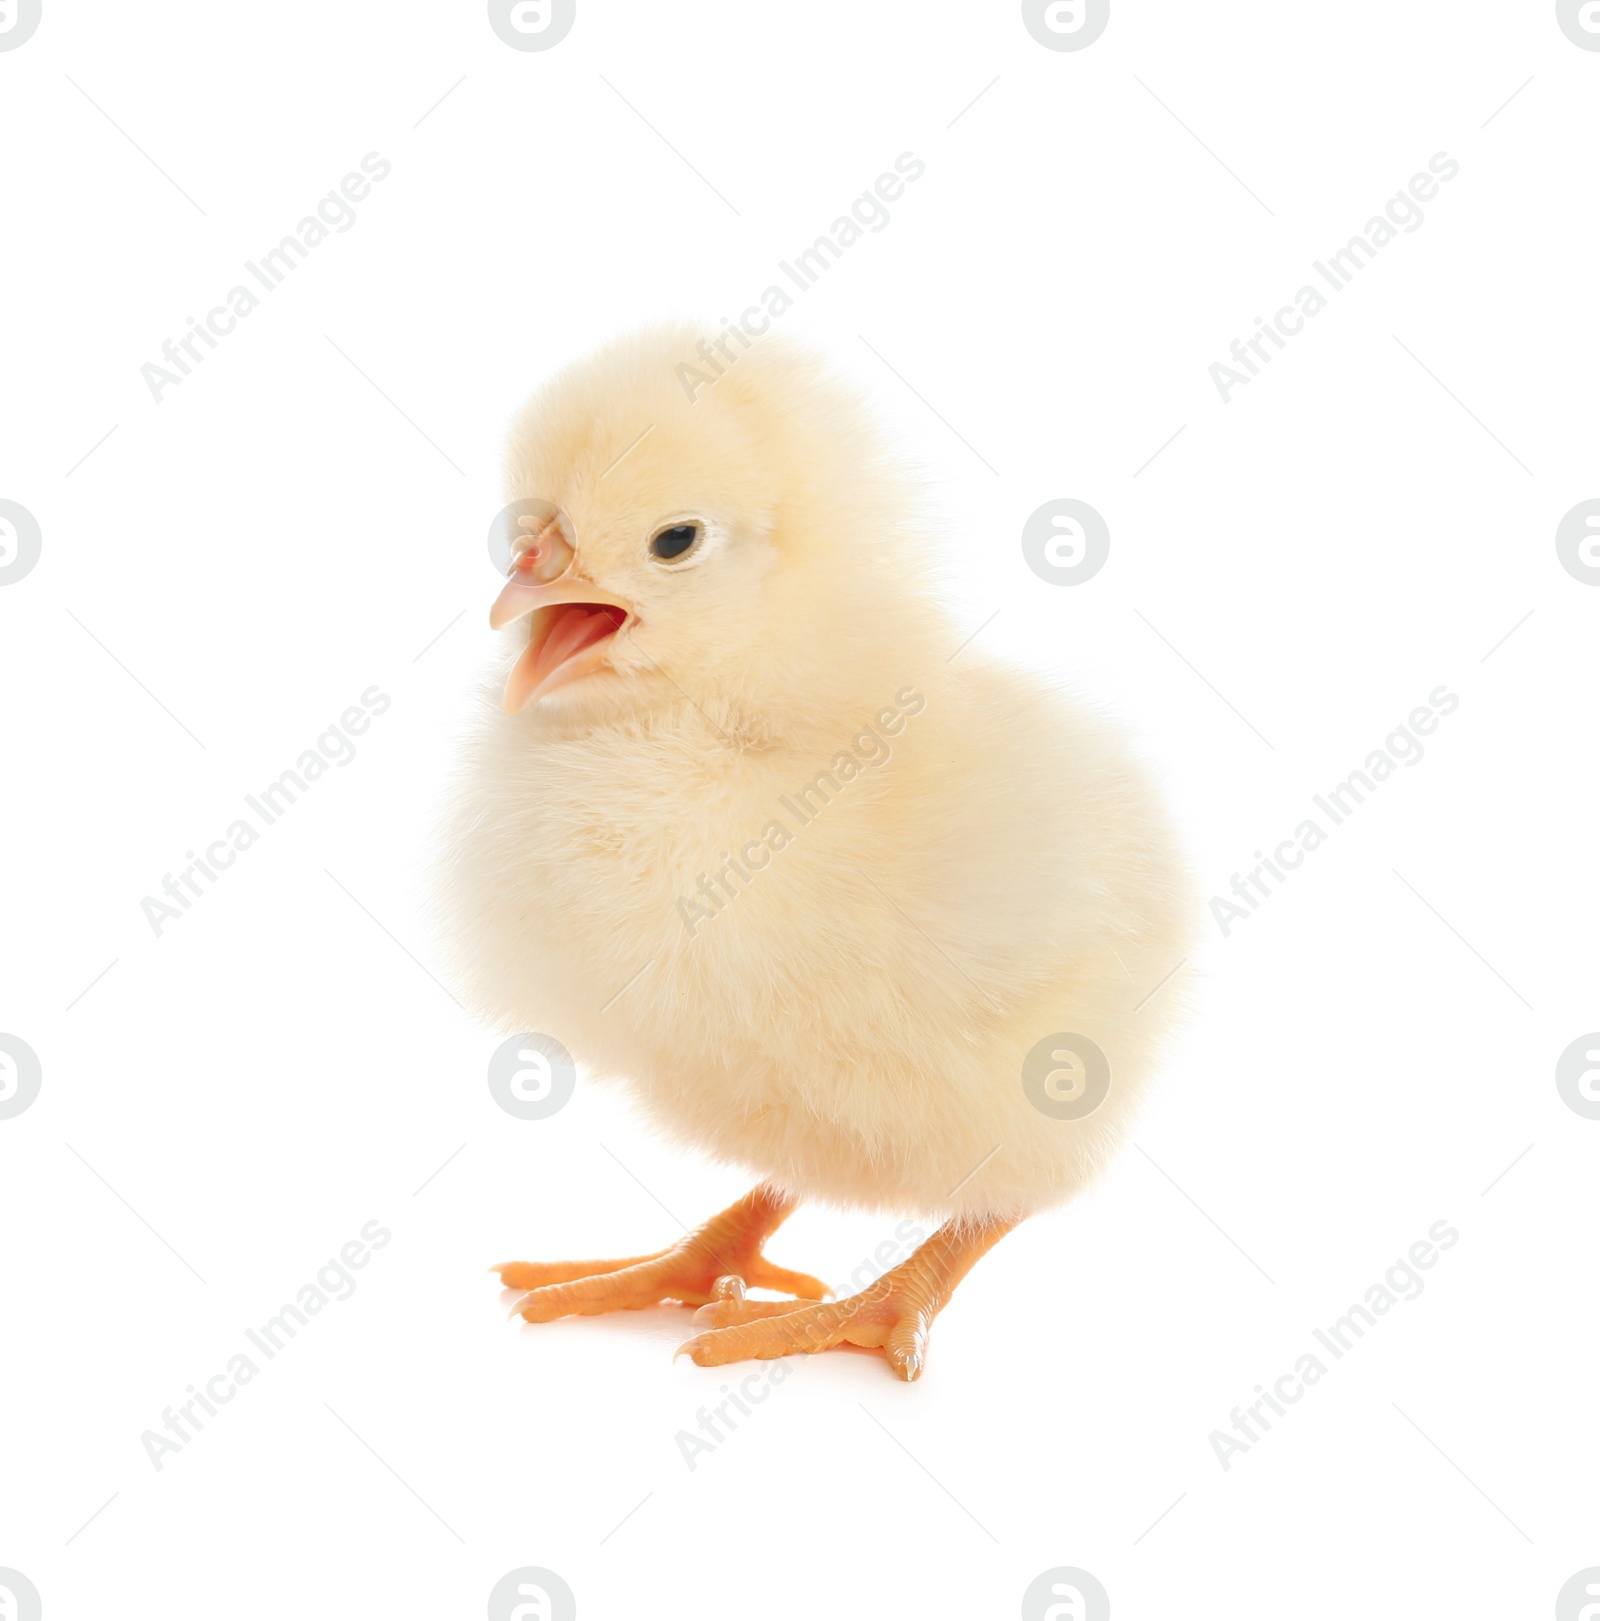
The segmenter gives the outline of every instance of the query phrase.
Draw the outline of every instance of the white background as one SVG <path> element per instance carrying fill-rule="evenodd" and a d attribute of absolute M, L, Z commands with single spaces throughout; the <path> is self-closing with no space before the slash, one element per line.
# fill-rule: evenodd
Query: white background
<path fill-rule="evenodd" d="M 1600 1563 L 1594 1220 L 1600 1128 L 1561 1103 L 1555 1058 L 1599 1023 L 1593 670 L 1600 596 L 1557 565 L 1555 525 L 1598 489 L 1594 205 L 1600 56 L 1568 42 L 1548 4 L 1126 4 L 1087 51 L 1043 49 L 1013 6 L 590 3 L 551 52 L 510 50 L 475 5 L 46 5 L 37 36 L 0 60 L 0 493 L 38 518 L 43 560 L 0 596 L 4 847 L 0 1024 L 40 1054 L 42 1094 L 0 1129 L 0 1560 L 40 1588 L 47 1616 L 474 1616 L 513 1566 L 559 1571 L 586 1616 L 1010 1615 L 1046 1567 L 1093 1571 L 1120 1617 L 1545 1616 L 1573 1572 Z M 592 1077 L 551 1121 L 512 1120 L 484 1085 L 494 1037 L 454 1004 L 420 903 L 441 784 L 490 649 L 485 541 L 508 414 L 550 369 L 643 319 L 736 314 L 906 150 L 928 171 L 787 319 L 854 372 L 930 476 L 969 625 L 992 653 L 1053 669 L 1124 717 L 1167 787 L 1208 896 L 1280 839 L 1442 682 L 1461 707 L 1272 900 L 1184 968 L 1196 1014 L 1130 1146 L 1090 1198 L 1027 1224 L 977 1267 L 935 1329 L 928 1374 L 909 1388 L 859 1352 L 808 1360 L 691 1472 L 674 1438 L 735 1374 L 671 1361 L 686 1311 L 509 1327 L 488 1263 L 655 1249 L 745 1190 L 741 1177 L 663 1148 Z M 1206 372 L 1442 150 L 1462 172 L 1263 374 L 1224 406 Z M 158 405 L 139 372 L 373 150 L 394 170 L 329 241 Z M 372 1219 L 394 1234 L 358 1281 L 158 1472 L 139 1440 Z M 374 683 L 394 700 L 360 745 L 157 939 L 139 907 Z M 1440 1219 L 1462 1236 L 1405 1302 L 1227 1472 L 1208 1440 Z M 1024 567 L 1022 521 L 1060 495 L 1091 501 L 1111 525 L 1111 562 L 1085 586 L 1054 589 Z M 771 1245 L 776 1259 L 843 1282 L 890 1232 L 876 1218 L 808 1208 Z"/>

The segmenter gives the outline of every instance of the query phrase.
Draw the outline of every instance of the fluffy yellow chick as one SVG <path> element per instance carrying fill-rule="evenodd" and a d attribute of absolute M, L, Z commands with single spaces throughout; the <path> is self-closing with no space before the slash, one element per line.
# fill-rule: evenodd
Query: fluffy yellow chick
<path fill-rule="evenodd" d="M 686 1352 L 703 1365 L 853 1344 L 883 1348 L 901 1378 L 920 1375 L 931 1321 L 975 1260 L 1024 1217 L 1067 1200 L 1109 1159 L 1152 1068 L 1174 1005 L 1171 987 L 1150 995 L 1185 956 L 1195 906 L 1160 805 L 1119 734 L 1040 679 L 989 659 L 930 589 L 936 548 L 862 404 L 808 352 L 776 337 L 713 351 L 695 330 L 653 330 L 611 345 L 550 381 L 514 426 L 507 499 L 537 503 L 493 617 L 504 638 L 505 704 L 488 705 L 466 757 L 442 884 L 463 989 L 498 1027 L 554 1035 L 589 1072 L 619 1077 L 664 1132 L 760 1179 L 747 1198 L 667 1250 L 627 1259 L 499 1267 L 530 1322 L 676 1301 L 704 1306 Z M 767 1261 L 761 1245 L 802 1199 L 921 1217 L 939 1225 L 927 1243 L 862 1294 L 821 1304 L 747 1300 L 746 1284 L 822 1302 L 824 1285 Z"/>

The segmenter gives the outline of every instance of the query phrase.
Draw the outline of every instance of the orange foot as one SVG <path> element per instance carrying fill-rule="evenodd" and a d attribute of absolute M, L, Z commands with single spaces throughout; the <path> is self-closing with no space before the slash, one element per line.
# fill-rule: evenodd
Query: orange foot
<path fill-rule="evenodd" d="M 837 1302 L 813 1306 L 747 1300 L 736 1279 L 719 1288 L 717 1300 L 697 1311 L 695 1321 L 711 1328 L 680 1347 L 700 1367 L 747 1359 L 766 1359 L 825 1350 L 844 1344 L 885 1349 L 891 1369 L 905 1381 L 917 1379 L 923 1370 L 931 1324 L 971 1265 L 1017 1223 L 1006 1221 L 963 1226 L 952 1222 L 942 1227 L 910 1257 L 860 1293 Z"/>
<path fill-rule="evenodd" d="M 743 1285 L 783 1291 L 809 1300 L 821 1300 L 830 1291 L 819 1279 L 772 1264 L 762 1253 L 762 1245 L 794 1208 L 794 1203 L 763 1185 L 671 1247 L 652 1254 L 624 1259 L 553 1263 L 508 1263 L 495 1268 L 506 1287 L 528 1291 L 513 1310 L 529 1322 L 544 1322 L 570 1315 L 594 1315 L 617 1310 L 641 1309 L 669 1300 L 699 1305 L 718 1297 L 719 1280 L 743 1293 Z"/>

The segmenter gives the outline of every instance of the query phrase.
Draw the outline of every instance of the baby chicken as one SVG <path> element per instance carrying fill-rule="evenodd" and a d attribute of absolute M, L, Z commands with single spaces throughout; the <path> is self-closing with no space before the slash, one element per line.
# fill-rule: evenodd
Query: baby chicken
<path fill-rule="evenodd" d="M 529 1322 L 677 1301 L 702 1306 L 687 1353 L 702 1366 L 849 1344 L 881 1348 L 902 1379 L 921 1374 L 931 1322 L 974 1261 L 1026 1216 L 1066 1201 L 1109 1159 L 1150 1073 L 1172 1014 L 1171 974 L 1185 957 L 1195 905 L 1159 803 L 1118 734 L 1039 678 L 988 659 L 931 590 L 934 548 L 911 491 L 858 400 L 808 351 L 775 336 L 721 349 L 714 377 L 700 332 L 672 327 L 615 343 L 548 382 L 513 428 L 506 495 L 530 514 L 492 620 L 505 639 L 504 706 L 488 704 L 467 752 L 442 873 L 445 924 L 465 992 L 504 1032 L 549 1032 L 590 1072 L 622 1078 L 648 1117 L 670 1136 L 758 1177 L 750 1195 L 665 1251 L 622 1259 L 500 1266 Z M 824 1303 L 823 1283 L 769 1262 L 762 1245 L 801 1200 L 817 1200 L 936 1222 L 932 1238 L 863 1293 Z M 802 1299 L 747 1300 L 746 1285 Z"/>

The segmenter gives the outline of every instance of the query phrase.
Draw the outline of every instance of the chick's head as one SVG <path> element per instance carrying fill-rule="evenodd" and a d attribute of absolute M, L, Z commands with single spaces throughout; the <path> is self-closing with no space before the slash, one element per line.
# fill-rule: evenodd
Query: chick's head
<path fill-rule="evenodd" d="M 515 659 L 506 688 L 506 708 L 600 714 L 682 699 L 767 711 L 800 690 L 817 695 L 847 674 L 859 685 L 861 661 L 883 651 L 886 624 L 908 611 L 915 592 L 903 478 L 889 465 L 858 402 L 809 353 L 775 336 L 757 339 L 744 351 L 727 334 L 717 350 L 694 328 L 672 327 L 623 340 L 560 373 L 529 403 L 513 429 L 506 490 L 521 521 L 509 575 L 490 622 L 510 629 Z"/>

